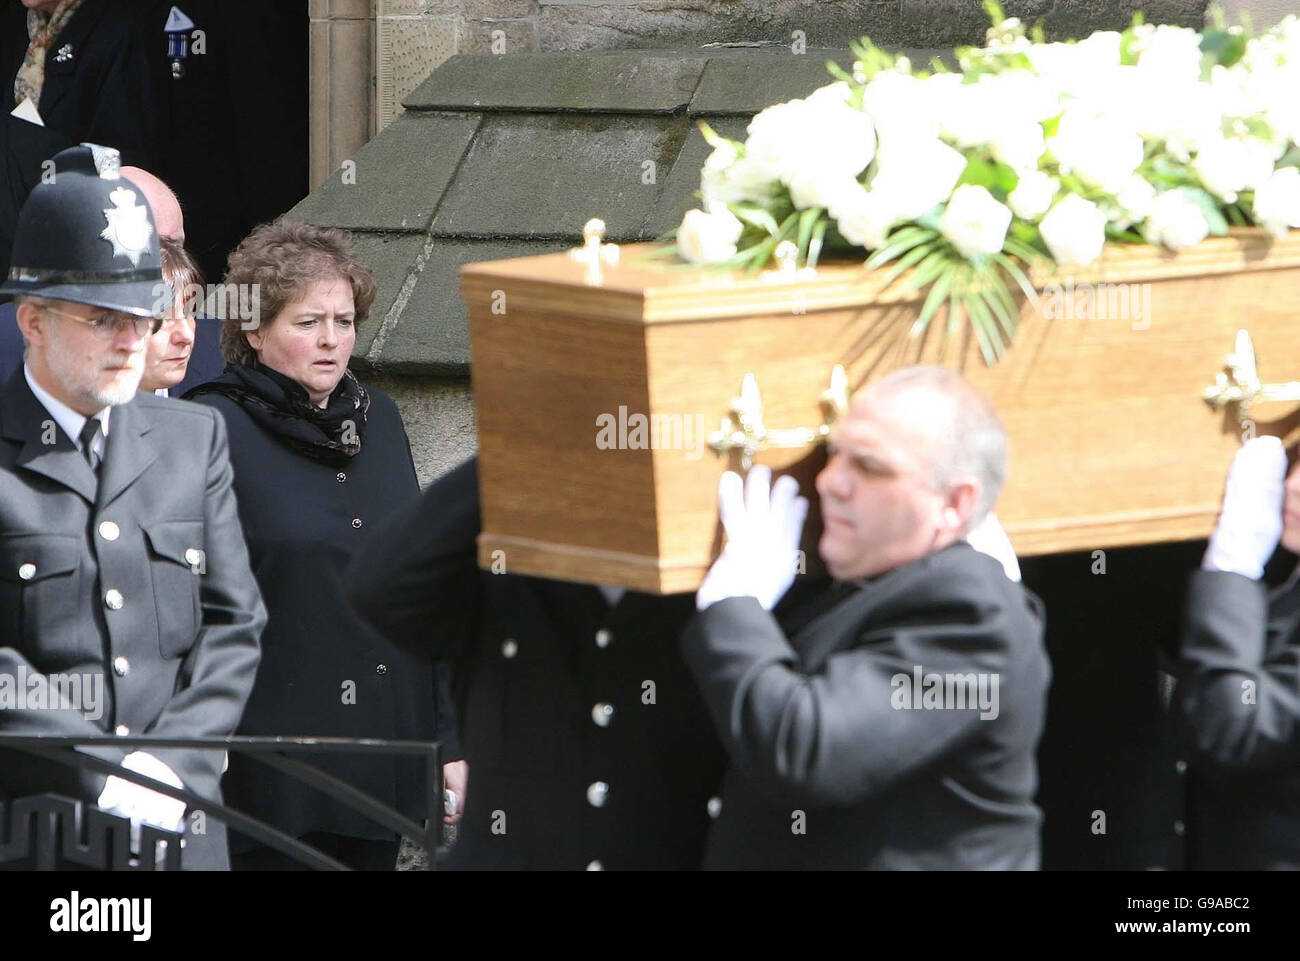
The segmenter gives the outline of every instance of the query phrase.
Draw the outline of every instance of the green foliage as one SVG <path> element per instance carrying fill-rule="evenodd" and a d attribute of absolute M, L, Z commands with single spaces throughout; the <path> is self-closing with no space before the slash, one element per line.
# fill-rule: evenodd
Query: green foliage
<path fill-rule="evenodd" d="M 1000 201 L 1005 201 L 1006 197 L 1015 187 L 1018 181 L 1018 176 L 1013 168 L 1006 164 L 978 154 L 972 154 L 968 159 L 966 167 L 958 181 L 958 185 L 971 184 L 984 187 Z"/>

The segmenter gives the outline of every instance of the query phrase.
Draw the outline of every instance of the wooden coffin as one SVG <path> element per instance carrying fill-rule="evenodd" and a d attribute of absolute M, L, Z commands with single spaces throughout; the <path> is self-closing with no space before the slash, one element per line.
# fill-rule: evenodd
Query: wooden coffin
<path fill-rule="evenodd" d="M 823 264 L 814 273 L 722 274 L 648 258 L 649 245 L 623 247 L 621 260 L 594 279 L 588 266 L 563 253 L 474 264 L 463 267 L 462 289 L 469 308 L 483 511 L 479 563 L 498 569 L 668 594 L 696 588 L 722 541 L 714 498 L 724 461 L 697 434 L 718 430 L 748 372 L 756 376 L 767 427 L 814 427 L 823 421 L 822 396 L 834 365 L 844 365 L 850 390 L 898 366 L 927 361 L 958 367 L 993 399 L 1011 436 L 1010 475 L 997 512 L 1021 555 L 1188 539 L 1207 535 L 1217 513 L 1225 472 L 1244 430 L 1285 435 L 1294 427 L 1296 402 L 1255 403 L 1243 428 L 1237 404 L 1215 410 L 1203 396 L 1223 370 L 1239 329 L 1249 330 L 1265 383 L 1300 378 L 1300 231 L 1275 241 L 1259 230 L 1242 230 L 1174 255 L 1149 247 L 1109 247 L 1100 263 L 1069 278 L 1035 275 L 1040 303 L 1023 302 L 1021 331 L 1001 364 L 989 369 L 969 336 L 939 341 L 947 320 L 942 310 L 920 340 L 908 335 L 923 298 L 857 263 Z M 757 461 L 795 472 L 807 494 L 825 455 L 812 447 L 762 452 Z M 820 526 L 813 510 L 804 544 L 811 568 Z M 637 413 L 658 427 L 658 438 L 637 435 Z"/>

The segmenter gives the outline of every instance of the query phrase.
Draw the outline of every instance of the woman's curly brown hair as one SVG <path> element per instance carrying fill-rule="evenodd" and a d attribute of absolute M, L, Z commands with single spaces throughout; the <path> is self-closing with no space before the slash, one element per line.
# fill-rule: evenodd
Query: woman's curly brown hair
<path fill-rule="evenodd" d="M 352 288 L 357 326 L 366 320 L 374 299 L 375 287 L 372 269 L 353 253 L 350 233 L 338 229 L 322 227 L 286 218 L 256 227 L 229 255 L 224 283 L 230 289 L 257 290 L 259 299 L 258 322 L 272 323 L 282 310 L 311 284 L 322 279 L 345 278 Z M 227 363 L 246 366 L 256 361 L 256 354 L 246 337 L 248 321 L 236 315 L 222 318 L 221 352 Z"/>

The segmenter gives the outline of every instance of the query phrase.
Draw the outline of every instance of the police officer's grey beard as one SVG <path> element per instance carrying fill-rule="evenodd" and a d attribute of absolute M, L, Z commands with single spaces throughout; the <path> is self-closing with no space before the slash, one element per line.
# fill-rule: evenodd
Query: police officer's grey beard
<path fill-rule="evenodd" d="M 79 376 L 70 352 L 64 350 L 58 336 L 47 339 L 45 361 L 52 377 L 58 381 L 66 393 L 83 401 L 97 410 L 130 402 L 135 396 L 143 371 L 143 358 L 133 380 L 102 390 L 93 385 L 78 384 Z M 97 376 L 106 361 L 101 361 L 101 366 L 94 372 Z"/>

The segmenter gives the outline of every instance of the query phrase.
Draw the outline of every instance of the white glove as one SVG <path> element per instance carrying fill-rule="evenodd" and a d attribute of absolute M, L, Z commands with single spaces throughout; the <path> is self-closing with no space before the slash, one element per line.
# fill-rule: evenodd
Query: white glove
<path fill-rule="evenodd" d="M 732 471 L 724 472 L 719 483 L 719 509 L 727 540 L 724 550 L 710 569 L 697 594 L 697 608 L 701 611 L 725 597 L 754 596 L 766 610 L 771 610 L 793 583 L 802 528 L 808 511 L 808 499 L 798 496 L 798 482 L 788 475 L 782 475 L 772 487 L 770 467 L 756 466 L 751 468 L 745 480 Z"/>
<path fill-rule="evenodd" d="M 965 539 L 974 549 L 991 557 L 1001 564 L 1007 577 L 1014 582 L 1021 582 L 1021 574 L 1014 548 L 994 512 L 989 512 L 981 522 L 966 535 Z"/>
<path fill-rule="evenodd" d="M 180 832 L 183 826 L 185 802 L 159 793 L 148 788 L 111 775 L 97 801 L 100 808 L 131 819 L 131 847 L 133 852 L 140 852 L 141 823 L 146 823 L 171 831 Z M 147 752 L 138 751 L 125 756 L 121 766 L 130 771 L 153 778 L 176 788 L 184 788 L 181 780 L 166 764 Z"/>
<path fill-rule="evenodd" d="M 1287 471 L 1287 454 L 1280 439 L 1273 436 L 1260 436 L 1247 441 L 1236 454 L 1228 474 L 1221 512 L 1202 563 L 1202 569 L 1237 573 L 1253 579 L 1262 578 L 1265 565 L 1277 547 L 1283 528 L 1284 487 Z"/>

